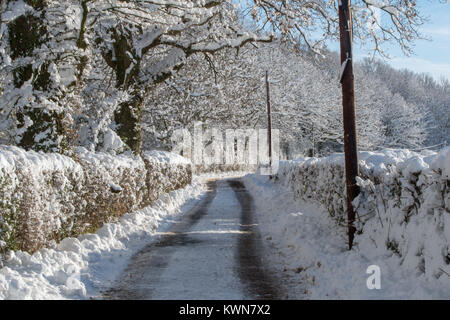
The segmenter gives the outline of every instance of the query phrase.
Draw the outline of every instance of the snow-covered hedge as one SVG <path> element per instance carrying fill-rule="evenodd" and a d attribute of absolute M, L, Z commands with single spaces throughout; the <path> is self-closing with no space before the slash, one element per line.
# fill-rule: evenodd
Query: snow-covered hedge
<path fill-rule="evenodd" d="M 376 152 L 363 152 L 359 154 L 360 176 L 357 180 L 362 192 L 354 202 L 357 212 L 357 234 L 355 240 L 357 247 L 367 254 L 371 252 L 375 255 L 388 251 L 401 257 L 403 265 L 412 271 L 421 273 L 438 278 L 442 275 L 449 276 L 450 272 L 450 146 L 437 153 L 429 152 L 420 154 L 405 150 L 395 150 L 389 149 Z M 346 223 L 345 200 L 344 158 L 341 153 L 324 158 L 304 158 L 292 161 L 281 161 L 279 170 L 275 180 L 290 188 L 294 192 L 294 196 L 307 201 L 313 201 L 323 206 L 341 225 Z"/>
<path fill-rule="evenodd" d="M 181 188 L 190 183 L 192 179 L 192 169 L 190 160 L 174 154 L 166 152 L 153 150 L 155 151 L 143 152 L 143 159 L 147 170 L 146 181 L 147 189 L 153 191 L 148 193 L 146 200 L 151 203 L 158 198 L 159 194 Z M 157 192 L 153 192 L 154 189 Z"/>
<path fill-rule="evenodd" d="M 150 204 L 162 193 L 182 187 L 191 182 L 191 162 L 179 156 L 159 151 L 147 152 L 142 158 L 130 155 L 112 155 L 104 153 L 92 153 L 83 148 L 78 148 L 72 157 L 55 154 L 38 153 L 11 146 L 0 146 L 0 253 L 9 249 L 33 252 L 43 246 L 52 245 L 66 237 L 96 230 L 105 223 L 113 221 L 122 215 Z"/>

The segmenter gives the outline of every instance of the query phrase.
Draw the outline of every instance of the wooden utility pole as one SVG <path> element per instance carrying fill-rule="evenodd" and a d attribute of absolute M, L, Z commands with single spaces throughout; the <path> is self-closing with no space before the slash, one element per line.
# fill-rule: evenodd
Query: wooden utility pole
<path fill-rule="evenodd" d="M 339 6 L 340 40 L 341 62 L 341 72 L 340 81 L 342 85 L 343 118 L 344 132 L 345 169 L 346 178 L 347 200 L 347 208 L 349 245 L 349 249 L 352 248 L 355 229 L 354 223 L 355 219 L 355 213 L 352 202 L 359 194 L 359 188 L 356 184 L 356 178 L 359 174 L 357 147 L 357 138 L 355 105 L 353 65 L 352 54 L 352 18 L 350 8 L 351 0 L 339 0 Z"/>
<path fill-rule="evenodd" d="M 267 107 L 268 130 L 268 151 L 269 159 L 270 171 L 272 167 L 272 148 L 271 129 L 271 114 L 270 99 L 269 84 L 268 75 L 268 71 L 266 70 L 265 78 L 266 84 Z"/>

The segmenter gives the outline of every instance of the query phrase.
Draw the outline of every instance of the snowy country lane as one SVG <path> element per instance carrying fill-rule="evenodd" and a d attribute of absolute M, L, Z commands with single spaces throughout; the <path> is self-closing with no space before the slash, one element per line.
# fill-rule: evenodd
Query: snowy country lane
<path fill-rule="evenodd" d="M 268 272 L 263 261 L 262 246 L 258 226 L 255 222 L 253 200 L 241 181 L 233 178 L 207 182 L 208 190 L 206 197 L 171 226 L 167 232 L 159 233 L 157 241 L 153 242 L 134 255 L 123 273 L 113 287 L 104 292 L 104 299 L 275 299 L 280 297 L 275 280 Z"/>

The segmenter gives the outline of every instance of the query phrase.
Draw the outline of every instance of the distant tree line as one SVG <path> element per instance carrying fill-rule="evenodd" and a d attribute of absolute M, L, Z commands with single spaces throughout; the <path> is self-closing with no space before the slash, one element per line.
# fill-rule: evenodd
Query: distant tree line
<path fill-rule="evenodd" d="M 274 127 L 280 129 L 282 150 L 285 156 L 292 157 L 298 154 L 309 155 L 323 155 L 343 150 L 343 135 L 340 84 L 338 80 L 340 72 L 337 53 L 325 51 L 320 59 L 307 49 L 299 50 L 286 43 L 274 42 L 269 44 L 259 44 L 256 50 L 253 45 L 247 45 L 239 50 L 225 50 L 211 58 L 208 64 L 203 63 L 203 57 L 195 56 L 186 68 L 180 71 L 176 77 L 158 85 L 144 104 L 143 115 L 146 148 L 171 149 L 171 134 L 175 128 L 191 128 L 195 121 L 202 121 L 208 126 L 223 128 L 266 127 L 266 106 L 264 80 L 264 71 L 269 69 L 272 101 L 272 120 Z M 436 81 L 431 76 L 406 70 L 396 70 L 380 60 L 366 59 L 355 63 L 355 74 L 359 145 L 361 150 L 374 150 L 382 148 L 400 148 L 419 149 L 427 146 L 444 145 L 449 135 L 450 88 L 447 80 Z"/>

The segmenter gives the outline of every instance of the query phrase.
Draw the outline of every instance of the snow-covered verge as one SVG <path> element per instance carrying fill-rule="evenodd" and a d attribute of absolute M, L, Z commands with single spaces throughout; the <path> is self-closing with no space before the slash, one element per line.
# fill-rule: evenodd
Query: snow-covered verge
<path fill-rule="evenodd" d="M 101 291 L 109 288 L 124 270 L 131 256 L 156 239 L 157 232 L 165 232 L 175 217 L 188 211 L 200 200 L 204 193 L 204 184 L 195 177 L 193 183 L 181 189 L 162 194 L 152 205 L 124 215 L 115 223 L 107 223 L 94 233 L 81 235 L 76 238 L 70 237 L 63 240 L 54 248 L 43 248 L 31 255 L 22 251 L 11 251 L 0 272 L 0 300 L 5 299 L 78 299 L 101 298 Z"/>
<path fill-rule="evenodd" d="M 116 155 L 90 152 L 83 148 L 78 148 L 72 158 L 58 154 L 38 153 L 11 146 L 0 146 L 0 255 L 8 250 L 21 250 L 33 252 L 44 246 L 54 246 L 64 238 L 95 231 L 105 223 L 115 221 L 125 213 L 142 208 L 152 203 L 162 193 L 182 187 L 190 183 L 192 175 L 191 164 L 181 157 L 167 153 L 155 151 L 145 153 L 142 158 L 130 154 Z"/>
<path fill-rule="evenodd" d="M 243 178 L 246 187 L 254 199 L 256 217 L 266 251 L 266 258 L 273 273 L 277 275 L 288 299 L 450 299 L 450 277 L 444 275 L 438 278 L 428 276 L 410 265 L 405 264 L 404 259 L 386 248 L 375 250 L 357 244 L 351 251 L 348 250 L 345 226 L 336 224 L 336 220 L 328 214 L 325 208 L 311 201 L 295 197 L 293 191 L 288 187 L 274 182 L 267 176 L 249 175 Z M 380 266 L 381 289 L 368 290 L 367 281 L 371 274 L 367 274 L 367 268 L 372 265 Z M 363 234 L 357 236 L 357 241 L 361 241 L 367 236 Z"/>
<path fill-rule="evenodd" d="M 281 161 L 278 173 L 273 179 L 280 184 L 260 183 L 264 177 L 250 176 L 245 179 L 246 184 L 254 196 L 262 217 L 266 211 L 271 229 L 275 229 L 269 237 L 279 239 L 277 245 L 292 256 L 287 263 L 298 264 L 296 271 L 307 278 L 310 286 L 305 290 L 313 297 L 320 298 L 334 297 L 347 298 L 423 298 L 450 297 L 450 148 L 446 148 L 437 153 L 431 152 L 420 154 L 404 150 L 385 150 L 377 152 L 360 152 L 361 179 L 357 182 L 361 187 L 361 194 L 355 201 L 358 215 L 357 232 L 354 251 L 346 252 L 344 158 L 339 154 L 324 158 L 304 158 L 293 161 Z M 367 290 L 365 268 L 372 264 L 378 264 L 387 278 L 381 291 Z"/>

